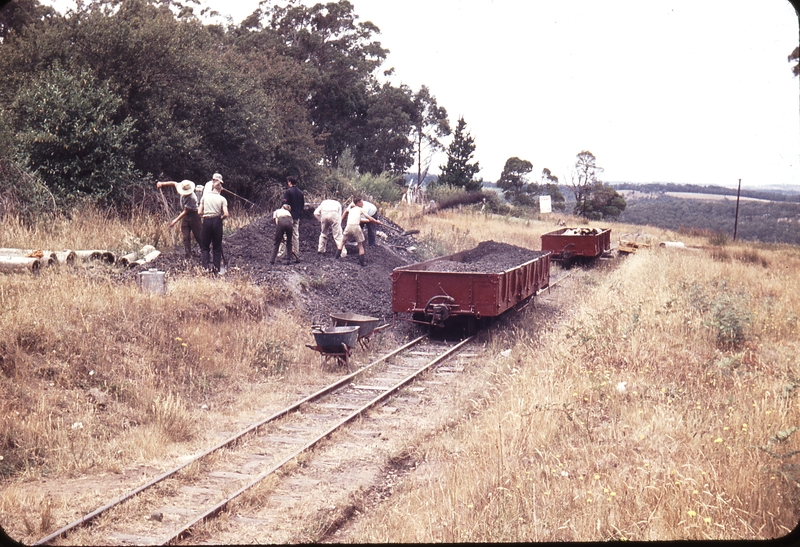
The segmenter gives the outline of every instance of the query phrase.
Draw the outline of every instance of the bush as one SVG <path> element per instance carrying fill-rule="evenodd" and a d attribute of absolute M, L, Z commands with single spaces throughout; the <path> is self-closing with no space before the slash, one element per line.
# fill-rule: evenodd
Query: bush
<path fill-rule="evenodd" d="M 405 190 L 402 184 L 402 179 L 390 173 L 383 173 L 379 175 L 367 174 L 360 175 L 352 182 L 352 186 L 356 192 L 371 199 L 370 201 L 377 202 L 392 203 L 400 200 Z"/>
<path fill-rule="evenodd" d="M 70 206 L 87 198 L 110 204 L 128 203 L 130 186 L 141 181 L 131 161 L 135 132 L 132 119 L 119 117 L 123 102 L 106 83 L 99 81 L 90 70 L 72 72 L 55 65 L 52 69 L 29 82 L 19 93 L 13 106 L 16 115 L 15 126 L 19 128 L 16 141 L 16 155 L 29 170 L 42 179 L 60 204 Z"/>

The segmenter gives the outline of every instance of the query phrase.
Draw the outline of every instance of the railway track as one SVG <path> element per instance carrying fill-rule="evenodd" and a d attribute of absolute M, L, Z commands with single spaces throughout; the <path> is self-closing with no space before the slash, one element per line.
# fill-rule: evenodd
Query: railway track
<path fill-rule="evenodd" d="M 328 386 L 252 425 L 213 447 L 37 541 L 34 545 L 69 544 L 73 533 L 81 544 L 124 544 L 151 545 L 174 544 L 191 535 L 194 528 L 219 514 L 232 502 L 254 487 L 277 475 L 304 454 L 373 407 L 384 401 L 423 374 L 457 352 L 471 341 L 472 337 L 455 344 L 432 340 L 425 336 L 421 336 L 377 359 Z"/>

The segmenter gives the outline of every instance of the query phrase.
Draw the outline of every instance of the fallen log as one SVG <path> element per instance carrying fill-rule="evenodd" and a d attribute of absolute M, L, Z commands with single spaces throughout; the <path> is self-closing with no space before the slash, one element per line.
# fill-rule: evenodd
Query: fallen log
<path fill-rule="evenodd" d="M 0 256 L 0 272 L 7 273 L 27 273 L 38 274 L 41 266 L 41 262 L 39 258 L 19 256 L 6 256 Z"/>

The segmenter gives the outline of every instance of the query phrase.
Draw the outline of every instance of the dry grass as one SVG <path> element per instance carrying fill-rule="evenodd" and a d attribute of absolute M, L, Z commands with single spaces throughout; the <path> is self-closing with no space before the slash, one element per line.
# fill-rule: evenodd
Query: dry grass
<path fill-rule="evenodd" d="M 507 343 L 495 347 L 500 373 L 494 394 L 478 404 L 480 413 L 453 432 L 416 450 L 421 467 L 377 514 L 358 523 L 350 539 L 357 542 L 569 541 L 711 539 L 763 539 L 783 536 L 798 524 L 798 436 L 792 430 L 800 421 L 797 397 L 800 375 L 797 366 L 800 263 L 795 249 L 763 250 L 743 246 L 731 249 L 731 260 L 721 261 L 704 251 L 656 249 L 623 259 L 616 270 L 595 271 L 557 291 L 574 305 L 568 320 L 532 338 L 529 333 L 537 331 L 537 316 L 531 313 L 511 334 L 511 358 L 498 356 Z M 453 216 L 430 222 L 453 222 L 452 231 L 484 239 L 483 223 L 469 218 L 468 229 Z M 502 240 L 514 234 L 501 223 L 492 236 Z M 520 232 L 515 241 L 523 244 L 528 236 Z"/>
<path fill-rule="evenodd" d="M 784 535 L 798 522 L 798 405 L 799 251 L 792 247 L 758 248 L 742 244 L 703 250 L 654 249 L 621 260 L 618 268 L 582 276 L 555 292 L 573 303 L 565 323 L 542 330 L 534 310 L 516 328 L 495 336 L 498 376 L 470 419 L 414 452 L 419 461 L 417 471 L 373 517 L 358 522 L 356 541 L 514 541 L 636 539 L 770 538 Z M 29 542 L 74 517 L 76 504 L 87 512 L 97 506 L 96 499 L 66 491 L 61 496 L 33 494 L 26 481 L 42 477 L 65 478 L 116 472 L 141 464 L 164 470 L 180 455 L 210 445 L 214 430 L 252 423 L 252 410 L 279 407 L 324 378 L 313 355 L 295 335 L 302 319 L 285 313 L 285 295 L 234 277 L 222 281 L 205 277 L 169 279 L 169 295 L 156 298 L 114 279 L 100 270 L 45 271 L 39 276 L 0 276 L 0 473 L 5 476 L 0 497 L 0 522 L 12 537 Z M 161 218 L 115 219 L 88 209 L 74 219 L 31 228 L 9 218 L 0 229 L 6 245 L 39 248 L 101 248 L 122 252 L 144 244 L 171 243 Z M 422 216 L 418 208 L 404 207 L 391 212 L 401 226 L 418 229 L 430 254 L 456 252 L 488 239 L 539 249 L 539 234 L 557 228 L 557 220 L 515 220 L 454 211 Z M 616 233 L 649 231 L 656 240 L 682 239 L 689 245 L 704 245 L 703 238 L 604 222 Z M 90 393 L 94 389 L 106 397 L 102 405 Z M 511 358 L 500 357 L 500 351 L 511 348 Z"/>
<path fill-rule="evenodd" d="M 301 327 L 299 318 L 283 311 L 287 296 L 274 288 L 253 286 L 246 280 L 230 276 L 225 280 L 191 276 L 168 279 L 169 295 L 158 297 L 139 291 L 135 284 L 114 281 L 115 267 L 94 264 L 85 267 L 46 269 L 39 276 L 9 275 L 0 277 L 0 427 L 0 476 L 4 476 L 0 504 L 0 522 L 11 536 L 24 541 L 39 539 L 44 528 L 73 519 L 75 493 L 65 492 L 60 496 L 27 493 L 22 507 L 13 486 L 40 477 L 66 478 L 117 472 L 144 464 L 163 469 L 174 464 L 174 458 L 216 442 L 215 431 L 220 427 L 230 430 L 254 422 L 253 410 L 279 407 L 297 396 L 278 387 L 287 382 L 294 387 L 324 382 L 315 357 L 295 334 Z M 73 219 L 30 228 L 11 218 L 2 224 L 2 236 L 7 245 L 34 248 L 97 248 L 121 251 L 158 242 L 159 219 L 107 219 L 96 210 L 86 210 Z M 27 524 L 20 519 L 19 508 L 28 507 Z M 281 310 L 281 321 L 275 321 L 276 310 Z M 93 508 L 87 496 L 86 511 Z"/>

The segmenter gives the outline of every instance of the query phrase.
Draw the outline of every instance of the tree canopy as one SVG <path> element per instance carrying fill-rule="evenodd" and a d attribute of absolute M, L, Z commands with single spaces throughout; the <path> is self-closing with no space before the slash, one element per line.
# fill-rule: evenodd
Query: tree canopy
<path fill-rule="evenodd" d="M 272 195 L 288 175 L 297 175 L 306 189 L 325 184 L 323 170 L 335 167 L 345 151 L 350 149 L 356 170 L 362 173 L 403 173 L 428 150 L 441 146 L 439 139 L 450 132 L 446 111 L 424 85 L 416 93 L 407 87 L 379 83 L 376 74 L 388 54 L 376 38 L 380 29 L 370 22 L 360 22 L 350 1 L 342 0 L 308 6 L 294 0 L 277 4 L 265 2 L 239 25 L 208 24 L 192 4 L 174 0 L 89 0 L 62 15 L 34 0 L 18 0 L 0 11 L 0 70 L 5 75 L 0 97 L 0 160 L 13 162 L 42 181 L 61 204 L 86 196 L 111 204 L 124 205 L 129 197 L 124 188 L 149 185 L 153 178 L 204 181 L 214 172 L 224 172 L 227 188 L 248 198 Z"/>

